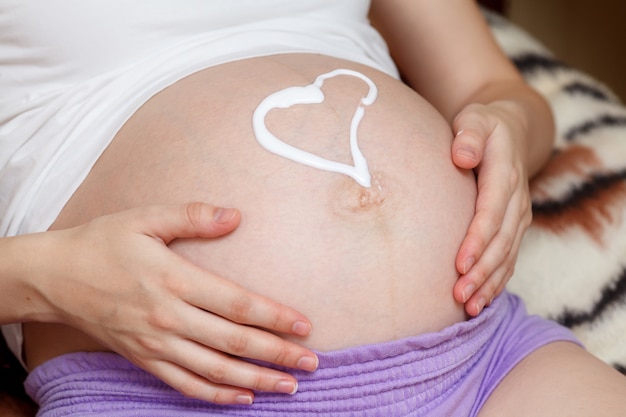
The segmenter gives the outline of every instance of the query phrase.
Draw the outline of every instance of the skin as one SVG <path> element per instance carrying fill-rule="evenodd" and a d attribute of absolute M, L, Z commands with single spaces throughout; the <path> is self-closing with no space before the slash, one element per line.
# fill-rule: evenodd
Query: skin
<path fill-rule="evenodd" d="M 294 367 L 309 350 L 326 351 L 391 340 L 437 330 L 466 319 L 462 304 L 455 301 L 450 291 L 458 277 L 453 260 L 472 216 L 476 190 L 473 173 L 456 168 L 448 156 L 453 134 L 442 116 L 406 85 L 372 68 L 316 54 L 285 54 L 228 63 L 196 72 L 155 95 L 126 122 L 51 227 L 59 231 L 87 223 L 100 216 L 150 204 L 169 204 L 197 200 L 212 201 L 223 207 L 238 207 L 243 218 L 236 230 L 218 239 L 182 239 L 171 242 L 170 248 L 199 267 L 280 304 L 292 306 L 311 321 L 313 331 L 305 337 L 282 333 L 262 338 L 257 328 L 234 325 L 212 306 L 221 291 L 219 285 L 194 284 L 172 280 L 162 283 L 173 297 L 169 309 L 134 308 L 146 291 L 118 308 L 131 306 L 119 313 L 122 336 L 128 332 L 122 317 L 136 318 L 172 334 L 170 338 L 138 335 L 140 349 L 126 337 L 126 356 L 187 395 L 226 404 L 253 397 L 253 391 L 273 391 L 292 383 L 287 392 L 293 392 L 295 381 L 290 374 L 256 366 L 239 359 L 277 351 L 283 339 L 298 343 L 300 351 L 292 346 L 278 357 Z M 380 91 L 377 99 L 367 110 L 359 130 L 359 147 L 368 157 L 375 186 L 367 190 L 347 176 L 311 168 L 270 153 L 256 143 L 250 119 L 256 107 L 270 93 L 295 85 L 308 85 L 317 76 L 337 68 L 353 69 L 369 77 Z M 272 111 L 267 118 L 268 128 L 280 138 L 291 138 L 305 148 L 330 159 L 346 162 L 349 148 L 346 140 L 356 103 L 367 91 L 367 84 L 354 77 L 336 77 L 325 82 L 326 100 L 322 105 Z M 89 322 L 77 332 L 75 327 L 30 323 L 23 325 L 26 338 L 26 358 L 30 368 L 65 352 L 106 349 L 92 334 Z M 121 284 L 120 301 L 135 287 Z M 240 311 L 256 308 L 248 303 L 235 304 Z M 105 300 L 110 282 L 90 284 L 104 287 Z M 193 308 L 179 310 L 181 298 Z"/>
<path fill-rule="evenodd" d="M 24 321 L 61 322 L 85 331 L 102 344 L 141 364 L 146 369 L 179 388 L 199 385 L 189 372 L 163 367 L 168 355 L 145 340 L 164 341 L 174 333 L 171 329 L 137 320 L 129 320 L 119 327 L 107 320 L 111 313 L 102 301 L 133 293 L 108 284 L 111 276 L 118 276 L 120 282 L 137 289 L 147 282 L 157 287 L 146 300 L 145 292 L 135 290 L 137 305 L 130 296 L 120 309 L 142 304 L 144 312 L 161 303 L 164 298 L 181 299 L 181 295 L 172 289 L 172 277 L 176 277 L 177 287 L 195 288 L 201 282 L 212 282 L 212 288 L 227 288 L 230 296 L 210 302 L 210 308 L 226 320 L 224 331 L 245 334 L 249 340 L 261 338 L 259 343 L 239 353 L 243 357 L 283 358 L 272 363 L 296 367 L 302 357 L 313 360 L 303 368 L 314 369 L 316 362 L 312 352 L 282 338 L 259 332 L 258 327 L 281 335 L 306 336 L 311 332 L 311 323 L 305 316 L 286 306 L 229 283 L 226 279 L 185 262 L 164 245 L 174 239 L 195 236 L 211 239 L 235 229 L 239 214 L 217 228 L 213 219 L 214 206 L 193 204 L 136 209 L 96 219 L 85 219 L 82 225 L 60 231 L 0 240 L 1 294 L 11 294 L 2 298 L 1 322 Z M 468 0 L 457 0 L 448 2 L 373 0 L 371 14 L 372 21 L 388 41 L 392 54 L 408 84 L 433 104 L 450 124 L 456 136 L 450 148 L 453 162 L 460 168 L 474 169 L 477 175 L 479 195 L 475 209 L 476 213 L 456 256 L 456 268 L 461 275 L 453 290 L 455 300 L 464 303 L 468 314 L 475 315 L 501 290 L 512 273 L 520 240 L 531 219 L 527 179 L 538 170 L 546 159 L 552 143 L 553 122 L 547 104 L 526 86 L 519 75 L 496 46 L 475 4 Z M 197 396 L 214 399 L 219 393 L 223 402 L 236 402 L 239 394 L 247 402 L 251 391 L 240 391 L 217 384 Z M 263 371 L 250 369 L 227 382 L 242 387 L 250 387 Z M 277 390 L 280 382 L 295 383 L 288 375 L 274 375 L 263 382 L 262 389 Z M 255 307 L 244 314 L 233 312 L 231 307 L 243 298 Z M 95 300 L 87 306 L 66 295 L 84 292 Z M 92 276 L 104 285 L 95 291 L 90 287 Z M 138 343 L 131 333 L 148 335 Z M 131 250 L 120 254 L 120 246 Z M 177 316 L 173 305 L 170 315 Z"/>
<path fill-rule="evenodd" d="M 0 294 L 12 294 L 0 303 L 0 313 L 5 321 L 20 320 L 31 322 L 64 323 L 84 331 L 100 344 L 127 357 L 174 386 L 185 387 L 189 378 L 188 374 L 167 368 L 165 359 L 171 354 L 156 347 L 155 342 L 165 346 L 183 337 L 193 337 L 173 328 L 165 328 L 159 321 L 159 317 L 183 317 L 190 329 L 205 328 L 205 318 L 197 314 L 198 308 L 209 310 L 222 317 L 224 325 L 211 327 L 205 337 L 217 340 L 242 331 L 249 333 L 252 342 L 246 350 L 238 353 L 243 356 L 310 371 L 317 367 L 317 358 L 311 351 L 272 334 L 289 334 L 302 337 L 310 334 L 312 326 L 307 318 L 293 309 L 247 290 L 236 284 L 198 267 L 165 246 L 175 239 L 186 238 L 214 239 L 229 233 L 239 225 L 241 216 L 238 210 L 218 208 L 204 203 L 144 207 L 103 216 L 76 227 L 55 231 L 0 240 L 1 271 Z M 267 390 L 292 391 L 296 380 L 274 373 Z M 198 299 L 182 295 L 179 288 L 202 288 L 206 297 Z M 237 384 L 245 386 L 256 378 L 256 373 L 249 368 L 243 370 Z M 48 345 L 48 353 L 53 356 L 65 350 L 62 341 Z M 241 401 L 235 395 L 229 402 L 250 401 L 246 394 Z M 23 270 L 11 260 L 17 259 L 27 265 Z M 92 350 L 91 346 L 81 343 L 76 347 Z M 26 273 L 30 279 L 20 279 L 21 273 Z M 220 297 L 212 296 L 218 290 Z"/>
<path fill-rule="evenodd" d="M 101 330 L 101 325 L 74 318 L 75 327 L 31 323 L 24 325 L 27 363 L 33 366 L 59 354 L 81 350 L 106 350 L 105 340 L 140 349 L 142 357 L 127 356 L 154 372 L 185 395 L 219 403 L 250 404 L 257 389 L 292 393 L 296 385 L 289 375 L 239 361 L 242 356 L 266 355 L 287 339 L 299 343 L 278 354 L 289 366 L 301 366 L 308 349 L 325 351 L 395 339 L 436 330 L 466 319 L 462 304 L 454 302 L 449 290 L 459 277 L 453 259 L 472 217 L 476 191 L 474 175 L 455 168 L 447 153 L 454 139 L 443 117 L 404 85 L 365 67 L 320 56 L 281 55 L 228 64 L 201 71 L 164 90 L 143 106 L 125 125 L 53 225 L 64 232 L 95 217 L 95 222 L 118 219 L 87 245 L 104 243 L 135 215 L 149 216 L 149 212 L 129 210 L 127 219 L 105 215 L 153 201 L 168 203 L 205 196 L 243 208 L 241 212 L 220 210 L 204 212 L 214 222 L 203 238 L 173 239 L 168 247 L 192 266 L 215 275 L 211 281 L 184 282 L 177 278 L 147 279 L 140 288 L 111 276 L 103 282 L 91 281 L 91 294 L 79 308 L 92 318 L 95 298 L 104 291 L 105 309 L 102 321 L 113 327 L 114 335 L 93 339 Z M 366 191 L 350 178 L 305 167 L 250 145 L 254 138 L 245 123 L 258 99 L 279 86 L 300 85 L 316 75 L 338 67 L 349 67 L 369 75 L 380 89 L 380 96 L 368 112 L 358 141 L 365 155 L 369 155 L 378 187 Z M 528 356 L 504 378 L 481 411 L 481 416 L 508 414 L 531 415 L 615 416 L 621 413 L 626 392 L 626 379 L 573 343 L 559 342 L 544 346 Z M 268 121 L 278 137 L 297 137 L 301 144 L 336 160 L 344 158 L 331 132 L 347 130 L 354 94 L 361 85 L 346 80 L 328 85 L 327 103 L 317 110 L 295 109 Z M 246 323 L 246 313 L 253 317 L 257 301 L 236 296 L 243 290 L 298 307 L 311 321 L 314 330 L 303 336 L 294 335 L 288 327 L 269 335 Z M 239 75 L 246 74 L 250 64 L 265 82 L 242 86 Z M 198 206 L 178 206 L 179 216 L 198 222 Z M 48 280 L 45 294 L 67 294 Z M 120 293 L 106 293 L 111 280 Z M 109 300 L 135 297 L 116 305 Z M 134 319 L 149 325 L 140 327 L 128 322 Z M 213 88 L 227 73 L 231 79 Z M 124 258 L 122 246 L 112 258 Z M 230 277 L 230 285 L 214 277 Z M 212 105 L 225 109 L 221 112 L 211 112 Z M 228 94 L 234 88 L 247 94 Z M 75 332 L 79 325 L 88 333 Z M 306 128 L 308 122 L 319 129 Z"/>
<path fill-rule="evenodd" d="M 531 220 L 528 178 L 537 173 L 547 160 L 554 140 L 554 124 L 551 112 L 546 102 L 525 84 L 521 76 L 496 44 L 475 2 L 470 0 L 454 0 L 442 2 L 423 0 L 373 0 L 370 15 L 373 24 L 383 35 L 389 44 L 391 53 L 407 83 L 436 107 L 451 124 L 456 136 L 451 151 L 454 163 L 461 168 L 474 169 L 477 175 L 479 195 L 476 205 L 476 213 L 456 258 L 457 269 L 462 275 L 454 289 L 455 299 L 466 303 L 467 314 L 476 315 L 501 291 L 513 272 L 521 239 Z"/>
<path fill-rule="evenodd" d="M 626 403 L 626 378 L 618 372 L 576 345 L 565 342 L 555 342 L 536 351 L 517 365 L 497 387 L 479 413 L 480 417 L 494 417 L 503 415 L 548 417 L 557 415 L 572 417 L 586 417 L 590 416 L 607 417 L 611 416 L 618 417 L 623 415 Z"/>

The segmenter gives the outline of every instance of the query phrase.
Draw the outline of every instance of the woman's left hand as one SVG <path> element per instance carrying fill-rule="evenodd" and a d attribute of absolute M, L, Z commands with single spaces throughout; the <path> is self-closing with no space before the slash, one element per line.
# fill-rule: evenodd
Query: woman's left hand
<path fill-rule="evenodd" d="M 454 288 L 454 296 L 457 301 L 465 303 L 465 311 L 474 317 L 501 292 L 513 274 L 521 239 L 532 218 L 528 178 L 526 166 L 527 152 L 526 127 L 513 102 L 499 101 L 487 105 L 473 104 L 466 106 L 455 118 L 452 126 L 456 136 L 452 144 L 452 159 L 459 168 L 476 170 L 478 193 L 474 216 L 456 258 L 456 267 L 461 276 Z"/>

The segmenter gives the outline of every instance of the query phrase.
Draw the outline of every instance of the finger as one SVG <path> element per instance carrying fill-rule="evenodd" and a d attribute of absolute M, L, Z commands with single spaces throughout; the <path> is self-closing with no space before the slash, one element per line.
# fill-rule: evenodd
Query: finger
<path fill-rule="evenodd" d="M 510 205 L 515 193 L 519 193 L 520 186 L 519 182 L 521 178 L 515 169 L 512 170 L 510 164 L 498 157 L 492 156 L 489 161 L 485 160 L 483 165 L 479 167 L 477 182 L 478 193 L 476 203 L 476 211 L 465 238 L 462 243 L 456 260 L 457 270 L 464 275 L 480 257 L 488 244 L 500 228 L 507 210 Z M 525 183 L 527 191 L 528 185 Z"/>
<path fill-rule="evenodd" d="M 502 290 L 508 279 L 512 276 L 512 272 L 517 256 L 522 237 L 529 223 L 529 213 L 523 212 L 521 220 L 517 211 L 509 210 L 503 222 L 503 227 L 491 242 L 478 263 L 456 283 L 454 291 L 456 300 L 462 299 L 471 311 L 477 313 L 484 305 L 489 304 L 490 300 Z M 479 307 L 471 307 L 477 303 Z"/>
<path fill-rule="evenodd" d="M 458 131 L 452 143 L 452 158 L 455 165 L 460 168 L 465 169 L 473 169 L 477 167 L 482 159 L 486 140 L 484 135 L 474 130 L 464 128 Z"/>
<path fill-rule="evenodd" d="M 484 308 L 492 303 L 493 299 L 503 291 L 506 284 L 512 275 L 514 270 L 514 262 L 502 264 L 502 267 L 497 269 L 479 290 L 473 294 L 465 305 L 465 309 L 468 315 L 472 316 L 476 316 L 481 313 Z"/>
<path fill-rule="evenodd" d="M 465 304 L 466 311 L 471 315 L 477 315 L 491 298 L 504 274 L 506 270 L 507 261 L 501 263 L 501 258 L 489 255 L 495 251 L 490 251 L 491 246 L 485 253 L 481 261 L 474 266 L 468 273 L 459 279 L 454 287 L 455 299 L 460 300 Z"/>
<path fill-rule="evenodd" d="M 452 153 L 453 161 L 459 168 L 468 169 L 476 168 L 482 159 L 487 140 L 491 136 L 494 127 L 488 117 L 478 110 L 483 106 L 477 105 L 472 105 L 460 112 L 454 120 L 452 126 L 455 136 L 452 145 Z"/>
<path fill-rule="evenodd" d="M 298 387 L 297 381 L 292 375 L 245 361 L 205 347 L 189 341 L 182 341 L 172 350 L 181 353 L 177 359 L 177 364 L 220 386 L 229 386 L 250 389 L 255 391 L 274 392 L 286 394 L 295 394 Z"/>
<path fill-rule="evenodd" d="M 145 370 L 156 376 L 168 385 L 182 394 L 187 397 L 206 401 L 217 404 L 229 405 L 234 404 L 248 405 L 252 404 L 254 397 L 252 390 L 230 386 L 217 384 L 205 378 L 178 365 L 169 362 L 161 361 L 156 361 L 149 366 L 143 367 Z"/>
<path fill-rule="evenodd" d="M 477 263 L 470 268 L 465 270 L 463 275 L 456 284 L 454 290 L 455 300 L 467 303 L 472 294 L 481 287 L 484 283 L 502 263 L 507 261 L 512 253 L 516 254 L 519 246 L 520 236 L 525 228 L 524 222 L 520 221 L 519 214 L 514 210 L 509 207 L 494 237 L 490 240 Z M 515 207 L 516 199 L 513 199 L 512 206 Z"/>
<path fill-rule="evenodd" d="M 240 213 L 237 209 L 216 207 L 205 203 L 194 202 L 180 205 L 173 205 L 153 206 L 129 211 L 129 215 L 133 216 L 133 222 L 138 232 L 158 238 L 167 243 L 177 238 L 186 238 L 203 237 L 208 238 L 221 236 L 232 231 L 240 223 Z"/>
<path fill-rule="evenodd" d="M 309 350 L 295 343 L 283 339 L 271 333 L 252 327 L 237 324 L 196 308 L 194 313 L 185 317 L 183 331 L 185 336 L 205 346 L 209 346 L 218 351 L 227 353 L 234 356 L 258 360 L 289 368 L 299 369 L 311 372 L 317 369 L 318 363 L 317 356 Z M 196 326 L 189 326 L 195 322 Z"/>
<path fill-rule="evenodd" d="M 478 193 L 475 215 L 471 222 L 466 235 L 461 244 L 455 261 L 457 270 L 461 274 L 466 274 L 483 255 L 486 248 L 500 229 L 503 223 L 509 201 L 510 191 L 502 185 L 485 184 L 479 180 Z"/>
<path fill-rule="evenodd" d="M 495 296 L 500 285 L 498 285 L 507 279 L 507 274 L 511 269 L 508 262 L 502 264 L 495 270 L 487 278 L 474 294 L 471 295 L 465 304 L 465 309 L 468 315 L 473 316 L 477 316 L 484 308 L 486 306 L 490 304 Z"/>
<path fill-rule="evenodd" d="M 516 263 L 517 257 L 516 257 L 515 261 L 511 262 L 510 268 L 507 270 L 504 276 L 504 279 L 501 280 L 500 283 L 496 289 L 495 292 L 491 298 L 492 300 L 503 292 L 509 280 L 513 277 L 515 270 Z M 488 305 L 491 303 L 489 301 Z"/>
<path fill-rule="evenodd" d="M 312 330 L 311 323 L 305 316 L 293 309 L 265 297 L 246 290 L 236 283 L 213 275 L 207 276 L 208 272 L 196 267 L 193 274 L 187 274 L 193 284 L 188 286 L 188 290 L 180 295 L 183 300 L 201 309 L 212 312 L 233 322 L 262 328 L 282 333 L 308 337 Z"/>

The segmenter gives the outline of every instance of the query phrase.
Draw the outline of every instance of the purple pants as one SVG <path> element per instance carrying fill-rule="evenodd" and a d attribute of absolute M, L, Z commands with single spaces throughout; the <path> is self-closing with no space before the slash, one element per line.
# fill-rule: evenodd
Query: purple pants
<path fill-rule="evenodd" d="M 25 384 L 27 391 L 40 406 L 39 417 L 66 416 L 273 416 L 391 417 L 400 416 L 475 416 L 498 384 L 517 363 L 539 347 L 554 341 L 577 341 L 568 330 L 552 322 L 527 314 L 522 302 L 514 295 L 503 293 L 477 318 L 450 326 L 442 331 L 375 345 L 363 346 L 319 354 L 320 368 L 314 373 L 294 372 L 299 381 L 299 392 L 292 396 L 257 392 L 252 406 L 220 406 L 186 398 L 157 379 L 114 353 L 79 353 L 65 355 L 51 360 L 36 368 L 29 376 Z"/>

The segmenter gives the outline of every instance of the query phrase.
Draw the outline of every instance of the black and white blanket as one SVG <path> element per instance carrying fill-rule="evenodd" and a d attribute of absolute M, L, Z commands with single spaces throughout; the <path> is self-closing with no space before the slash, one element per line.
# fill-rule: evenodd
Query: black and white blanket
<path fill-rule="evenodd" d="M 524 31 L 499 16 L 486 12 L 489 23 L 499 43 L 533 87 L 547 99 L 553 109 L 557 128 L 556 144 L 551 159 L 545 168 L 530 184 L 533 201 L 533 223 L 524 238 L 515 273 L 507 288 L 523 297 L 530 312 L 558 321 L 571 329 L 593 354 L 626 374 L 626 108 L 607 87 L 592 77 L 560 61 L 547 49 Z"/>

